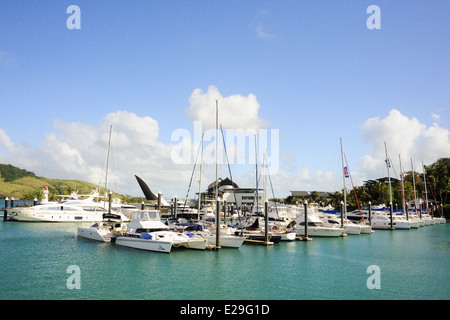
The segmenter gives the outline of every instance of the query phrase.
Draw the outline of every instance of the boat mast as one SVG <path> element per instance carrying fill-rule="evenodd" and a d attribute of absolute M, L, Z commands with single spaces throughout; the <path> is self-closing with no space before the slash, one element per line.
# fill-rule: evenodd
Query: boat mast
<path fill-rule="evenodd" d="M 385 146 L 386 162 L 387 171 L 388 175 L 389 188 L 390 198 L 390 203 L 392 206 L 392 196 L 391 183 L 389 167 L 391 166 L 389 157 L 388 156 L 387 147 L 386 142 L 384 142 Z"/>
<path fill-rule="evenodd" d="M 407 206 L 406 202 L 406 198 L 404 194 L 404 174 L 401 162 L 401 157 L 399 153 L 400 172 L 401 183 L 403 199 L 402 197 L 402 203 L 403 211 L 406 215 L 406 219 L 409 220 L 409 216 L 408 211 L 406 207 Z M 406 212 L 405 210 L 406 208 Z"/>
<path fill-rule="evenodd" d="M 426 200 L 425 206 L 428 214 L 428 198 L 427 191 L 426 180 L 426 176 L 425 176 L 426 174 L 423 162 L 422 160 L 422 165 L 424 177 L 425 193 L 425 199 L 426 197 L 425 202 Z"/>
<path fill-rule="evenodd" d="M 255 170 L 256 188 L 256 215 L 258 215 L 258 208 L 259 204 L 258 197 L 259 199 L 258 188 L 258 156 L 257 141 L 257 137 L 255 134 L 255 166 L 256 166 Z"/>
<path fill-rule="evenodd" d="M 341 213 L 341 220 L 342 222 L 345 216 L 346 218 L 346 193 L 345 176 L 344 157 L 343 149 L 342 138 L 340 138 L 341 155 L 342 169 L 343 185 L 344 203 L 343 209 Z"/>
<path fill-rule="evenodd" d="M 215 136 L 216 142 L 216 190 L 215 190 L 216 208 L 216 249 L 220 249 L 220 211 L 219 207 L 218 188 L 219 187 L 218 180 L 218 136 L 219 138 L 218 129 L 218 101 L 216 98 L 216 138 Z"/>
<path fill-rule="evenodd" d="M 390 202 L 390 221 L 391 229 L 393 229 L 393 207 L 392 196 L 391 183 L 389 167 L 391 166 L 390 159 L 388 155 L 386 142 L 384 142 L 385 146 L 385 150 L 386 160 L 385 159 L 387 169 L 389 186 Z"/>
<path fill-rule="evenodd" d="M 198 210 L 197 219 L 200 220 L 201 201 L 201 182 L 202 178 L 203 162 L 203 156 L 204 138 L 204 133 L 202 134 L 201 147 L 201 159 L 199 177 L 199 183 L 198 202 Z"/>
<path fill-rule="evenodd" d="M 414 204 L 416 201 L 416 197 L 415 180 L 415 176 L 413 166 L 413 162 L 412 158 L 410 158 L 411 162 L 411 167 L 413 182 L 413 194 L 414 200 L 413 198 Z M 421 211 L 420 209 L 419 212 L 420 219 L 422 218 Z M 415 205 L 416 215 L 417 213 L 417 206 Z"/>
<path fill-rule="evenodd" d="M 107 180 L 108 176 L 109 160 L 110 149 L 111 141 L 112 125 L 110 125 L 110 128 L 109 137 L 107 150 L 106 167 L 105 179 L 104 196 L 104 209 L 106 205 L 106 204 L 105 200 L 107 195 Z"/>

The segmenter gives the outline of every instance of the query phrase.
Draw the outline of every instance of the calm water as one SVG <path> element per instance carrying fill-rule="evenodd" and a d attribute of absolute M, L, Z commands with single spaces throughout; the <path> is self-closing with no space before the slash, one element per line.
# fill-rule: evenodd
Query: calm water
<path fill-rule="evenodd" d="M 271 300 L 304 299 L 449 299 L 450 233 L 450 224 L 429 226 L 411 230 L 377 231 L 371 235 L 349 236 L 345 238 L 322 239 L 318 238 L 308 242 L 285 242 L 268 247 L 244 244 L 240 249 L 223 249 L 219 251 L 198 251 L 183 249 L 175 249 L 169 254 L 148 252 L 77 238 L 76 233 L 77 224 L 28 223 L 22 222 L 0 222 L 0 299 L 174 299 L 179 300 L 230 299 Z M 381 289 L 367 289 L 367 268 L 371 265 L 379 266 L 381 273 Z M 81 288 L 69 290 L 66 283 L 71 274 L 67 273 L 67 268 L 72 265 L 79 266 L 81 274 Z"/>

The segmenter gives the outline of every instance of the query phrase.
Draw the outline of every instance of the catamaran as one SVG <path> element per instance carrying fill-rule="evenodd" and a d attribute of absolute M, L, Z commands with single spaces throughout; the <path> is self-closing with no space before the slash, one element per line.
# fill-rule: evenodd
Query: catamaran
<path fill-rule="evenodd" d="M 204 250 L 207 244 L 207 240 L 193 234 L 185 234 L 181 232 L 175 232 L 170 230 L 168 226 L 161 222 L 159 210 L 139 210 L 133 213 L 133 217 L 128 227 L 126 232 L 117 237 L 115 243 L 117 245 L 150 251 L 170 253 L 173 247 L 182 247 L 192 249 Z"/>

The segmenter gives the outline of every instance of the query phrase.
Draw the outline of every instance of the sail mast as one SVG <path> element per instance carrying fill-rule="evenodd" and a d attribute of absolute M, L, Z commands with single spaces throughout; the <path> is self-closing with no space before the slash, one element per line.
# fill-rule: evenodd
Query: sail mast
<path fill-rule="evenodd" d="M 406 220 L 409 220 L 408 208 L 407 207 L 406 198 L 404 192 L 404 180 L 405 176 L 403 170 L 401 162 L 401 157 L 399 153 L 400 174 L 401 182 L 402 194 L 403 198 L 402 199 L 402 203 L 403 211 L 406 215 Z"/>
<path fill-rule="evenodd" d="M 201 147 L 201 159 L 199 177 L 199 183 L 198 202 L 198 210 L 197 219 L 200 220 L 201 201 L 201 183 L 202 179 L 203 161 L 203 156 L 204 138 L 204 133 L 202 134 Z"/>
<path fill-rule="evenodd" d="M 413 166 L 413 162 L 412 158 L 410 158 L 411 162 L 411 167 L 413 182 L 413 202 L 414 200 L 416 214 L 417 214 L 416 197 L 415 179 L 415 176 Z M 420 219 L 422 218 L 421 211 L 420 209 L 419 211 L 419 215 Z"/>
<path fill-rule="evenodd" d="M 426 176 L 425 176 L 426 174 L 423 162 L 422 160 L 422 165 L 424 177 L 425 193 L 425 199 L 426 197 L 425 202 L 426 200 L 425 206 L 428 214 L 428 198 L 427 191 L 426 180 Z"/>
<path fill-rule="evenodd" d="M 340 138 L 341 156 L 342 168 L 343 186 L 344 204 L 343 209 L 341 213 L 342 218 L 341 219 L 342 222 L 345 216 L 346 218 L 346 202 L 347 204 L 346 197 L 346 193 L 345 176 L 345 172 L 344 159 L 343 146 L 342 142 L 342 138 Z"/>
<path fill-rule="evenodd" d="M 216 142 L 216 188 L 215 192 L 216 206 L 216 243 L 215 250 L 220 249 L 220 211 L 219 207 L 218 190 L 219 186 L 218 179 L 218 136 L 219 138 L 218 129 L 218 101 L 216 98 L 216 138 L 215 136 Z"/>
<path fill-rule="evenodd" d="M 385 150 L 386 160 L 385 159 L 387 169 L 389 186 L 390 202 L 390 224 L 392 230 L 393 228 L 393 210 L 392 193 L 391 184 L 390 173 L 389 169 L 391 165 L 387 150 L 387 146 L 386 142 L 384 142 L 385 146 Z"/>
<path fill-rule="evenodd" d="M 108 177 L 109 159 L 110 149 L 111 141 L 112 125 L 110 125 L 110 128 L 109 137 L 107 151 L 106 166 L 105 179 L 104 196 L 104 209 L 106 205 L 106 204 L 105 200 L 107 196 L 107 181 Z"/>
<path fill-rule="evenodd" d="M 391 165 L 390 160 L 388 155 L 386 142 L 384 142 L 385 146 L 386 162 L 387 171 L 388 175 L 389 189 L 390 199 L 390 203 L 392 206 L 392 195 L 391 184 L 390 173 L 389 169 Z"/>
<path fill-rule="evenodd" d="M 258 156 L 257 141 L 257 137 L 255 134 L 255 164 L 256 168 L 255 169 L 256 187 L 256 208 L 255 212 L 257 216 L 258 214 L 258 208 L 259 204 L 258 197 L 259 199 L 258 188 Z"/>

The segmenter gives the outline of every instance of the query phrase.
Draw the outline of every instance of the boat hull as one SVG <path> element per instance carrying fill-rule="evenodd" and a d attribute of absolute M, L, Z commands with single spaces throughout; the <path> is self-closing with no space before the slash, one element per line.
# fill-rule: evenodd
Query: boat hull
<path fill-rule="evenodd" d="M 221 234 L 219 239 L 220 243 L 220 247 L 227 248 L 240 248 L 240 247 L 243 243 L 245 239 L 244 237 L 235 236 L 229 235 L 223 235 Z M 207 244 L 209 245 L 216 246 L 216 234 L 211 234 L 207 236 Z"/>
<path fill-rule="evenodd" d="M 102 232 L 102 230 L 99 230 L 95 228 L 89 227 L 78 227 L 77 232 L 77 236 L 81 237 L 102 242 L 107 242 L 107 243 L 111 242 L 111 237 L 112 239 L 110 232 Z"/>
<path fill-rule="evenodd" d="M 339 237 L 344 233 L 344 229 L 340 228 L 315 227 L 308 227 L 308 236 L 313 237 Z M 302 226 L 297 226 L 295 230 L 296 230 L 297 237 L 298 236 L 305 236 L 305 228 Z"/>
<path fill-rule="evenodd" d="M 166 253 L 170 253 L 173 245 L 173 241 L 161 240 L 156 240 L 137 238 L 124 236 L 120 236 L 116 238 L 115 244 L 118 245 L 142 250 L 158 252 Z"/>
<path fill-rule="evenodd" d="M 193 239 L 177 241 L 175 239 L 173 242 L 173 246 L 177 247 L 180 246 L 189 249 L 201 250 L 205 250 L 206 248 L 207 243 L 206 239 L 200 238 L 202 239 Z"/>
<path fill-rule="evenodd" d="M 11 219 L 16 221 L 31 222 L 62 222 L 66 223 L 81 222 L 97 222 L 102 221 L 103 217 L 103 212 L 93 213 L 83 213 L 71 211 L 67 211 L 63 210 L 46 213 L 47 212 L 39 212 L 35 210 L 22 208 L 20 209 L 12 208 L 7 210 L 8 214 Z"/>
<path fill-rule="evenodd" d="M 281 241 L 292 241 L 296 240 L 296 232 L 288 232 L 284 233 L 280 233 L 275 235 L 280 235 L 281 237 Z"/>

